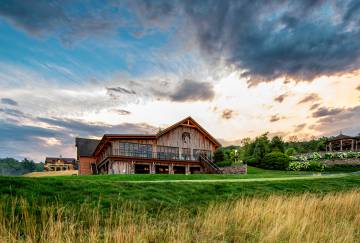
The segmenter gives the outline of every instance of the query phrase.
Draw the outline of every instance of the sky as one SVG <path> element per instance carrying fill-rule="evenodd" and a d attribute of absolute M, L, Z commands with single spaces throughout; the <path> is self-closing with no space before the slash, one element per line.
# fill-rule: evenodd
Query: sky
<path fill-rule="evenodd" d="M 327 1 L 306 0 L 302 1 L 278 0 L 271 1 L 243 0 L 206 1 L 148 0 L 120 1 L 113 0 L 91 1 L 60 1 L 54 0 L 42 1 L 2 0 L 0 4 L 0 157 L 30 158 L 36 161 L 43 161 L 46 156 L 76 157 L 75 137 L 101 138 L 104 133 L 154 133 L 190 115 L 196 120 L 224 145 L 237 144 L 245 137 L 253 138 L 264 133 L 282 136 L 285 140 L 337 135 L 341 132 L 348 135 L 358 135 L 360 131 L 360 2 L 355 0 Z"/>

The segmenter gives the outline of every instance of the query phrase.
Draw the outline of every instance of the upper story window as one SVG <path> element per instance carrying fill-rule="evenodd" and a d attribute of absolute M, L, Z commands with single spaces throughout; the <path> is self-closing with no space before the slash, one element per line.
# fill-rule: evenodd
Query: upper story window
<path fill-rule="evenodd" d="M 144 144 L 125 142 L 120 142 L 119 144 L 118 155 L 129 156 L 140 157 L 151 158 L 152 156 L 152 145 L 150 144 Z"/>
<path fill-rule="evenodd" d="M 189 148 L 182 148 L 182 153 L 181 155 L 182 159 L 187 160 L 191 160 L 191 149 Z"/>
<path fill-rule="evenodd" d="M 211 159 L 212 157 L 212 152 L 209 150 L 203 150 L 197 149 L 193 149 L 193 155 L 195 159 L 198 159 L 201 155 L 207 157 L 205 158 Z"/>
<path fill-rule="evenodd" d="M 179 157 L 179 149 L 178 147 L 162 146 L 157 146 L 157 157 L 161 159 L 178 159 Z"/>

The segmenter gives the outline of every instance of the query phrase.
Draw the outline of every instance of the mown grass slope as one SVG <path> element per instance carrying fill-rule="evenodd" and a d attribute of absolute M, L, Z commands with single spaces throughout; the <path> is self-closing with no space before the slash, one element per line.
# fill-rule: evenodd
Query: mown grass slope
<path fill-rule="evenodd" d="M 134 183 L 130 181 L 126 182 L 122 181 L 121 176 L 56 177 L 40 178 L 14 177 L 0 177 L 0 200 L 12 198 L 25 198 L 29 203 L 48 202 L 56 202 L 74 207 L 79 207 L 84 203 L 96 206 L 99 202 L 102 209 L 107 209 L 111 205 L 131 202 L 153 212 L 163 209 L 170 209 L 176 207 L 181 207 L 193 210 L 195 208 L 207 205 L 211 202 L 220 201 L 232 200 L 244 197 L 258 197 L 276 194 L 297 194 L 306 192 L 317 193 L 322 193 L 354 189 L 360 187 L 360 175 L 348 175 L 336 178 L 330 177 L 311 177 L 293 180 L 257 181 L 246 182 L 236 181 L 210 182 L 212 181 L 194 183 L 186 180 L 176 182 L 158 183 L 138 182 Z M 150 179 L 153 175 L 148 175 L 145 179 Z"/>

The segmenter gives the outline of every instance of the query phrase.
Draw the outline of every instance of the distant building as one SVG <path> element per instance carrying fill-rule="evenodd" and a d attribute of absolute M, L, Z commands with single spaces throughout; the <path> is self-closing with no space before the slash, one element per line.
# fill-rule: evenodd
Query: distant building
<path fill-rule="evenodd" d="M 360 138 L 359 136 L 355 137 L 344 135 L 341 132 L 339 135 L 329 139 L 326 144 L 326 151 L 330 152 L 335 151 L 359 151 L 360 149 Z"/>
<path fill-rule="evenodd" d="M 155 174 L 186 174 L 203 172 L 214 173 L 219 169 L 212 162 L 213 152 L 222 145 L 192 118 L 188 117 L 169 127 L 154 134 L 104 134 L 101 140 L 76 138 L 75 145 L 77 148 L 77 158 L 79 162 L 79 174 L 93 174 L 97 173 L 108 174 L 132 174 L 136 173 Z"/>
<path fill-rule="evenodd" d="M 76 160 L 77 159 L 71 158 L 62 158 L 61 156 L 59 157 L 46 157 L 44 167 L 45 171 L 59 171 L 72 170 L 77 169 Z"/>

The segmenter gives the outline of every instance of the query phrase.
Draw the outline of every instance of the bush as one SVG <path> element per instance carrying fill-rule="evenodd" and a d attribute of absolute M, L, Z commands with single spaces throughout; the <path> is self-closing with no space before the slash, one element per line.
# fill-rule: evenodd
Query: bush
<path fill-rule="evenodd" d="M 259 165 L 259 167 L 267 169 L 284 170 L 286 170 L 287 169 L 289 165 L 290 159 L 288 156 L 283 153 L 279 152 L 272 152 L 270 153 L 265 155 L 264 159 L 263 159 Z"/>
<path fill-rule="evenodd" d="M 245 159 L 245 163 L 251 166 L 257 166 L 259 160 L 255 157 L 249 157 Z"/>
<path fill-rule="evenodd" d="M 313 171 L 322 172 L 324 171 L 326 167 L 325 164 L 322 163 L 317 161 L 312 161 L 308 162 L 309 164 L 309 165 L 307 169 L 309 171 Z"/>
<path fill-rule="evenodd" d="M 224 161 L 224 152 L 222 148 L 217 149 L 214 153 L 214 160 L 215 162 L 219 162 Z"/>
<path fill-rule="evenodd" d="M 232 162 L 230 161 L 223 161 L 221 162 L 216 162 L 216 165 L 220 167 L 222 167 L 231 166 L 232 164 Z"/>
<path fill-rule="evenodd" d="M 288 170 L 293 171 L 315 171 L 320 172 L 324 171 L 326 167 L 323 163 L 316 161 L 310 161 L 308 162 L 291 162 L 289 165 Z"/>
<path fill-rule="evenodd" d="M 290 147 L 291 148 L 288 148 L 285 152 L 286 155 L 290 156 L 294 156 L 296 154 L 296 150 L 294 148 Z"/>
<path fill-rule="evenodd" d="M 326 167 L 326 171 L 332 172 L 335 171 L 345 172 L 360 171 L 360 165 L 344 164 L 337 164 L 335 165 Z"/>

